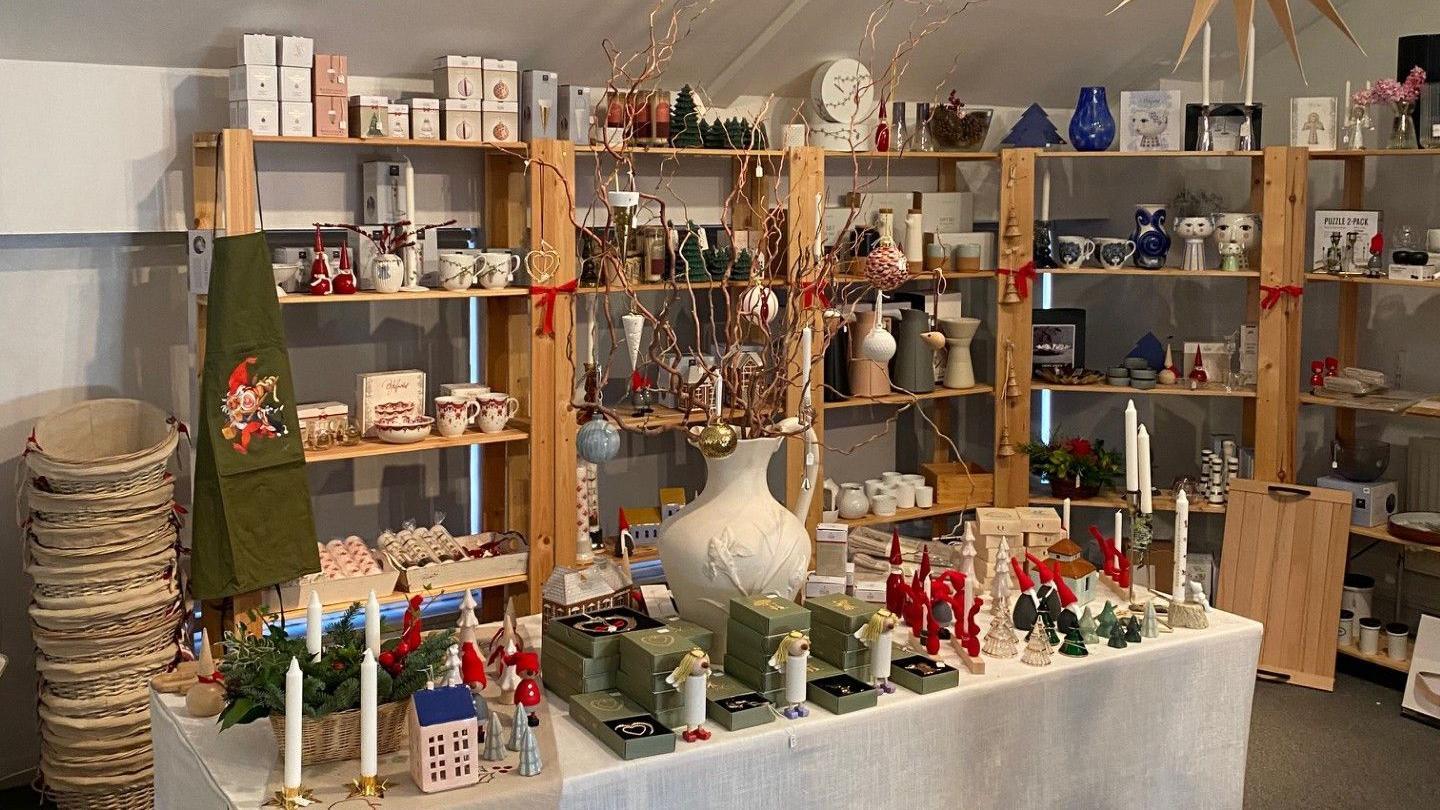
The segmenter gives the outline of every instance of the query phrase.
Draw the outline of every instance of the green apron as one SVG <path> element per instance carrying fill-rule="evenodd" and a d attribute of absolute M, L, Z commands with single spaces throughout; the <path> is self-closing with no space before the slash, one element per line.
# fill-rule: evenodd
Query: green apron
<path fill-rule="evenodd" d="M 259 590 L 319 570 L 315 531 L 293 385 L 264 232 L 214 239 L 201 390 L 193 505 L 191 588 L 196 599 L 213 599 Z"/>

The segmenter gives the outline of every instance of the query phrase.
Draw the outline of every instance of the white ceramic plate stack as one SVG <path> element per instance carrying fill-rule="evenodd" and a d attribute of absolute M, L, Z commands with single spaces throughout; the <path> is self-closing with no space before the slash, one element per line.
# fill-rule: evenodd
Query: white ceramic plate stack
<path fill-rule="evenodd" d="M 151 807 L 153 800 L 153 758 L 148 710 L 148 681 L 178 660 L 183 606 L 176 575 L 178 522 L 174 513 L 174 483 L 166 466 L 178 443 L 178 424 L 160 409 L 135 400 L 109 399 L 80 403 L 39 420 L 27 446 L 20 508 L 27 525 L 26 569 L 34 583 L 29 611 L 36 648 L 42 747 L 41 769 L 47 794 L 62 809 Z"/>

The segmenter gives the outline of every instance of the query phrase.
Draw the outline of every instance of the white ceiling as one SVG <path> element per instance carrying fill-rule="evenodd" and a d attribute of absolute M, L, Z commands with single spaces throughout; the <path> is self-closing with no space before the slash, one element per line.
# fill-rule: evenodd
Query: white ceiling
<path fill-rule="evenodd" d="M 952 86 L 964 97 L 1006 104 L 1069 104 L 1079 84 L 1147 85 L 1169 76 L 1189 12 L 1190 0 L 1138 0 L 1114 16 L 1104 17 L 1114 0 L 892 0 L 889 16 L 875 34 L 883 54 L 861 46 L 866 19 L 883 0 L 682 0 L 689 31 L 663 73 L 666 87 L 689 81 L 707 87 L 730 74 L 713 92 L 718 103 L 740 94 L 805 95 L 811 70 L 824 59 L 859 53 L 871 65 L 889 63 L 889 53 L 924 11 L 931 17 L 961 11 L 910 54 L 898 94 L 911 98 L 943 97 Z M 237 35 L 247 31 L 292 32 L 316 37 L 318 50 L 348 53 L 353 74 L 369 76 L 426 76 L 433 56 L 450 53 L 516 58 L 524 66 L 556 70 L 563 81 L 601 85 L 610 73 L 601 43 L 607 37 L 630 50 L 643 40 L 653 0 L 377 0 L 342 0 L 3 0 L 0 15 L 0 58 L 223 69 L 233 63 Z M 1235 43 L 1226 2 L 1217 12 L 1215 78 L 1233 75 Z M 1260 52 L 1284 45 L 1262 3 L 1257 6 Z M 1301 28 L 1319 19 L 1307 3 L 1293 9 Z M 1180 75 L 1198 78 L 1198 46 Z M 1335 48 L 1344 41 L 1334 32 Z"/>

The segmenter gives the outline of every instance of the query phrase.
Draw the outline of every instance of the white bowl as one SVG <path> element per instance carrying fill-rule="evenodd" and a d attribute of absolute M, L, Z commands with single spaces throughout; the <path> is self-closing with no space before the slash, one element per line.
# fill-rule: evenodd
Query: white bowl
<path fill-rule="evenodd" d="M 384 442 L 396 444 L 407 444 L 417 442 L 430 435 L 434 421 L 433 417 L 419 416 L 380 422 L 375 425 L 376 435 Z"/>

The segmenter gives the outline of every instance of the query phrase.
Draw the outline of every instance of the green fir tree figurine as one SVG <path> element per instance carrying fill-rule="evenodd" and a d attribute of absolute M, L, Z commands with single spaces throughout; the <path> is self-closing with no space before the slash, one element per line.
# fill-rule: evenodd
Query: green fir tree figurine
<path fill-rule="evenodd" d="M 1098 630 L 1098 624 L 1089 605 L 1087 605 L 1084 610 L 1077 628 L 1081 631 L 1084 641 L 1088 644 L 1099 643 L 1101 639 Z"/>
<path fill-rule="evenodd" d="M 742 250 L 736 255 L 733 266 L 730 268 L 729 279 L 733 281 L 747 281 L 750 279 L 753 263 L 753 256 L 748 248 Z"/>
<path fill-rule="evenodd" d="M 1142 638 L 1139 618 L 1131 615 L 1125 625 L 1125 639 L 1128 644 L 1137 644 L 1142 642 Z"/>
<path fill-rule="evenodd" d="M 678 261 L 676 269 L 677 278 L 682 277 L 693 282 L 701 282 L 710 280 L 701 246 L 701 241 L 698 227 L 691 221 L 687 221 L 687 227 L 680 235 L 681 242 L 678 252 Z"/>
<path fill-rule="evenodd" d="M 1097 621 L 1097 633 L 1099 637 L 1108 638 L 1112 628 L 1117 622 L 1114 605 L 1107 600 Z"/>
<path fill-rule="evenodd" d="M 1107 646 L 1118 649 L 1125 649 L 1128 645 L 1125 636 L 1123 624 L 1116 622 L 1111 625 L 1108 635 Z"/>
<path fill-rule="evenodd" d="M 726 147 L 725 141 L 726 135 L 725 127 L 720 119 L 717 119 L 713 122 L 708 124 L 702 123 L 702 127 L 703 147 L 709 149 L 721 149 Z"/>
<path fill-rule="evenodd" d="M 1047 641 L 1052 648 L 1060 643 L 1060 638 L 1056 629 L 1056 624 L 1049 621 L 1047 616 L 1046 618 L 1042 612 L 1041 619 L 1046 633 Z"/>
<path fill-rule="evenodd" d="M 687 84 L 681 88 L 671 109 L 671 132 L 670 145 L 679 148 L 700 148 L 705 146 L 702 122 L 696 105 L 692 88 Z"/>
<path fill-rule="evenodd" d="M 1070 657 L 1084 657 L 1089 654 L 1085 642 L 1078 627 L 1071 627 L 1067 633 L 1063 642 L 1058 649 L 1060 654 Z"/>

